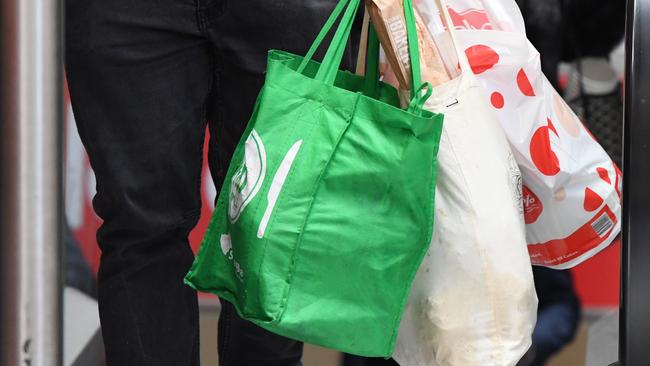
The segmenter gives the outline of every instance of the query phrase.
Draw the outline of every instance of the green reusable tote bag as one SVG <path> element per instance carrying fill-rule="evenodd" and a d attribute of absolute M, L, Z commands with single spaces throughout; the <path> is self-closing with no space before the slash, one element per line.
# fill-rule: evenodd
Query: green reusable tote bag
<path fill-rule="evenodd" d="M 269 52 L 266 78 L 247 129 L 234 154 L 210 224 L 195 262 L 186 277 L 186 283 L 198 290 L 210 292 L 233 304 L 241 316 L 270 331 L 291 338 L 359 355 L 388 357 L 392 353 L 403 308 L 414 276 L 428 247 L 432 234 L 437 152 L 444 116 L 423 110 L 422 106 L 431 91 L 427 83 L 414 92 L 408 110 L 400 109 L 396 89 L 377 81 L 378 43 L 375 33 L 369 38 L 368 78 L 338 70 L 360 0 L 341 0 L 305 57 L 274 50 Z M 421 85 L 416 33 L 411 0 L 405 0 L 409 47 L 412 63 L 412 85 Z M 321 65 L 310 59 L 339 16 L 341 21 Z"/>

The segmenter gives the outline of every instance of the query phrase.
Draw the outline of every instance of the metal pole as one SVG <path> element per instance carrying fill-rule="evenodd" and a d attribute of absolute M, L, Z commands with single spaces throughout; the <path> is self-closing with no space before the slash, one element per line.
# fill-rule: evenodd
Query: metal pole
<path fill-rule="evenodd" d="M 62 294 L 61 277 L 62 147 L 63 120 L 62 115 L 62 9 L 60 0 L 0 0 L 0 254 L 0 365 L 58 366 L 62 364 Z"/>
<path fill-rule="evenodd" d="M 650 306 L 650 193 L 648 186 L 650 176 L 650 98 L 650 0 L 628 0 L 626 31 L 626 83 L 625 100 L 623 166 L 624 174 L 623 218 L 621 278 L 621 293 L 619 358 L 621 366 L 647 365 L 650 359 L 650 317 L 648 313 Z"/>

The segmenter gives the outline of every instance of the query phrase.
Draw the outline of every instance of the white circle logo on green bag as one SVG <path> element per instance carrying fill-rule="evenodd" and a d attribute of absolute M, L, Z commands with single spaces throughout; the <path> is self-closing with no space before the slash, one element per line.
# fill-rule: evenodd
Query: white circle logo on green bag
<path fill-rule="evenodd" d="M 244 156 L 241 164 L 231 179 L 229 201 L 229 208 L 228 212 L 231 223 L 236 222 L 244 209 L 254 198 L 258 192 L 264 180 L 266 173 L 266 152 L 262 141 L 258 133 L 253 129 L 245 142 L 244 151 Z"/>

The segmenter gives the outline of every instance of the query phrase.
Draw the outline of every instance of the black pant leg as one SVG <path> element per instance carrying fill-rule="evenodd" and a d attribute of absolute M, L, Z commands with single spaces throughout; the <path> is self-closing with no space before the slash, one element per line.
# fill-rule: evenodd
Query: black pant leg
<path fill-rule="evenodd" d="M 205 123 L 205 101 L 212 83 L 212 54 L 209 45 L 200 33 L 194 0 L 66 0 L 67 36 L 66 67 L 72 103 L 78 129 L 97 179 L 97 193 L 93 201 L 95 211 L 104 221 L 97 235 L 102 254 L 98 278 L 99 308 L 108 366 L 199 366 L 197 294 L 183 283 L 183 278 L 193 259 L 187 236 L 196 223 L 200 212 L 200 176 Z"/>

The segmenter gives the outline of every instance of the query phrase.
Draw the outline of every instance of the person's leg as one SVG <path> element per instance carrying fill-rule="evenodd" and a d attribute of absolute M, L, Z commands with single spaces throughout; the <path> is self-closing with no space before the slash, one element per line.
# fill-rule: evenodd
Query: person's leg
<path fill-rule="evenodd" d="M 257 326 L 239 317 L 232 304 L 222 300 L 222 306 L 218 328 L 218 342 L 219 364 L 223 366 L 301 366 L 303 347 L 302 343 L 276 335 Z"/>
<path fill-rule="evenodd" d="M 211 47 L 202 37 L 196 17 L 195 0 L 66 0 L 67 38 L 66 65 L 72 103 L 78 129 L 97 179 L 97 193 L 93 202 L 96 212 L 104 221 L 97 236 L 102 252 L 98 281 L 100 315 L 108 366 L 199 366 L 198 311 L 196 293 L 183 284 L 183 277 L 194 259 L 186 237 L 197 221 L 200 213 L 200 176 L 205 123 L 204 106 L 213 78 Z"/>
<path fill-rule="evenodd" d="M 396 361 L 392 359 L 388 359 L 371 357 L 365 357 L 348 354 L 344 354 L 343 359 L 342 366 L 399 366 Z"/>
<path fill-rule="evenodd" d="M 264 0 L 238 1 L 202 0 L 202 9 L 199 13 L 199 17 L 209 33 L 216 47 L 215 61 L 216 75 L 209 115 L 211 139 L 210 144 L 210 167 L 216 186 L 220 190 L 233 152 L 246 126 L 259 91 L 263 84 L 268 49 L 278 49 L 304 55 L 335 5 L 337 0 L 310 0 L 268 1 Z M 302 343 L 272 334 L 240 318 L 231 304 L 224 302 L 219 325 L 219 344 L 220 364 L 224 366 L 244 365 L 259 366 L 293 366 L 301 364 L 302 352 Z M 351 69 L 356 56 L 353 52 L 347 52 L 342 67 Z M 324 53 L 324 49 L 319 52 L 319 59 Z"/>
<path fill-rule="evenodd" d="M 64 286 L 74 288 L 93 298 L 97 298 L 97 289 L 96 280 L 91 270 L 90 266 L 84 257 L 74 236 L 68 224 L 67 220 L 64 220 L 63 232 L 64 252 Z"/>

